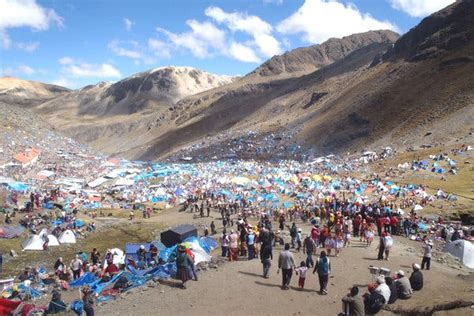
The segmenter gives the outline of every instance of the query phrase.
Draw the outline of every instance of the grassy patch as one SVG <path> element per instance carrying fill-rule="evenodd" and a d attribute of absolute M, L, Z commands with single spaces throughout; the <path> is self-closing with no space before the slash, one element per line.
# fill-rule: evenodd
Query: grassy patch
<path fill-rule="evenodd" d="M 58 247 L 50 247 L 48 251 L 28 251 L 22 252 L 21 243 L 26 237 L 26 235 L 10 240 L 1 240 L 0 245 L 0 251 L 8 257 L 3 270 L 2 277 L 18 275 L 26 266 L 45 266 L 47 270 L 51 270 L 54 263 L 58 257 L 62 256 L 67 264 L 69 263 L 76 253 L 82 251 L 89 253 L 93 248 L 97 248 L 103 255 L 108 248 L 117 248 L 124 249 L 126 242 L 133 243 L 146 242 L 156 239 L 156 234 L 163 227 L 156 223 L 135 222 L 133 223 L 126 223 L 116 224 L 109 227 L 105 227 L 83 239 L 78 239 L 78 243 L 71 245 L 62 245 Z M 18 257 L 13 259 L 7 255 L 11 248 L 18 253 Z"/>

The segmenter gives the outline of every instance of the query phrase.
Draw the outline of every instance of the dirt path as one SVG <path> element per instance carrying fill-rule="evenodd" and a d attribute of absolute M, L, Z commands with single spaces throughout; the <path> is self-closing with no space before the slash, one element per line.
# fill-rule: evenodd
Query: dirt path
<path fill-rule="evenodd" d="M 302 291 L 297 289 L 297 277 L 293 275 L 291 291 L 280 290 L 281 276 L 276 274 L 277 256 L 281 249 L 277 247 L 274 251 L 274 257 L 271 276 L 268 280 L 261 277 L 261 265 L 258 259 L 250 261 L 245 260 L 224 264 L 217 268 L 201 273 L 198 282 L 190 281 L 186 290 L 162 284 L 154 288 L 145 287 L 139 288 L 99 307 L 98 315 L 149 315 L 153 314 L 172 315 L 206 315 L 215 314 L 238 315 L 246 314 L 251 315 L 334 315 L 341 311 L 341 297 L 346 294 L 349 287 L 355 284 L 359 285 L 364 293 L 366 285 L 372 280 L 368 270 L 369 265 L 388 267 L 393 272 L 402 269 L 409 272 L 411 263 L 421 261 L 419 255 L 407 252 L 407 247 L 419 247 L 419 244 L 398 237 L 390 261 L 381 262 L 376 260 L 376 242 L 367 250 L 361 243 L 355 242 L 350 248 L 344 249 L 339 258 L 331 257 L 332 269 L 333 273 L 330 279 L 327 296 L 322 296 L 317 293 L 317 276 L 308 274 L 306 290 Z M 473 300 L 472 276 L 459 277 L 461 271 L 434 262 L 431 270 L 425 272 L 425 288 L 410 300 L 396 303 L 394 307 L 401 306 L 406 309 L 447 302 L 456 299 Z M 179 213 L 174 210 L 168 210 L 150 220 L 163 222 L 169 225 L 186 222 L 200 222 L 201 219 L 193 220 L 190 213 Z M 295 258 L 298 263 L 305 258 L 303 253 L 295 253 Z M 471 310 L 462 308 L 456 315 L 468 315 Z M 308 231 L 308 226 L 303 226 L 303 232 Z M 220 256 L 217 250 L 213 255 Z"/>

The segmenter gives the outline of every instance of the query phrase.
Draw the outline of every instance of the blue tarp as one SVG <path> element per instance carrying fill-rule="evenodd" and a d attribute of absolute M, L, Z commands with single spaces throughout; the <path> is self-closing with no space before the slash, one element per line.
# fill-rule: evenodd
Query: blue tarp
<path fill-rule="evenodd" d="M 88 272 L 84 274 L 78 279 L 70 282 L 69 281 L 69 286 L 72 287 L 77 287 L 82 286 L 87 284 L 91 284 L 97 280 L 96 276 L 92 273 Z"/>

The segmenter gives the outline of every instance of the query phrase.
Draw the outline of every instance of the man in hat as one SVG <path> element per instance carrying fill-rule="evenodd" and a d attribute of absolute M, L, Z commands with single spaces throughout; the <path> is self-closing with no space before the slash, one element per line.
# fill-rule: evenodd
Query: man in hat
<path fill-rule="evenodd" d="M 403 299 L 409 299 L 413 293 L 410 282 L 406 276 L 405 277 L 405 273 L 403 270 L 399 270 L 397 273 L 398 278 L 395 282 L 397 289 L 398 294 L 398 298 Z"/>
<path fill-rule="evenodd" d="M 422 271 L 425 267 L 426 265 L 426 270 L 430 270 L 430 263 L 431 261 L 433 244 L 431 240 L 425 240 L 425 241 L 422 246 L 423 252 L 423 257 L 421 265 L 421 269 Z"/>
<path fill-rule="evenodd" d="M 384 297 L 380 294 L 376 292 L 376 290 L 375 285 L 369 283 L 368 287 L 368 291 L 369 293 L 364 295 L 364 303 L 365 315 L 373 315 L 377 314 L 385 303 L 385 301 Z"/>
<path fill-rule="evenodd" d="M 416 264 L 414 264 L 412 265 L 413 271 L 409 279 L 411 286 L 411 287 L 414 291 L 418 291 L 422 289 L 423 287 L 423 275 L 421 271 L 420 270 L 420 265 Z"/>
<path fill-rule="evenodd" d="M 377 286 L 375 290 L 375 292 L 383 296 L 385 301 L 384 303 L 388 303 L 388 302 L 390 298 L 390 293 L 391 295 L 390 289 L 386 283 L 385 281 L 385 277 L 383 275 L 379 275 L 376 280 Z"/>

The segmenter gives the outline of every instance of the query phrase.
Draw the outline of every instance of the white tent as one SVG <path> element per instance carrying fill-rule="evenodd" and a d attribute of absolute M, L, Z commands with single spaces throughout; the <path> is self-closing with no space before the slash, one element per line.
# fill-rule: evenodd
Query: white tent
<path fill-rule="evenodd" d="M 423 209 L 423 208 L 421 205 L 417 204 L 416 204 L 413 209 L 414 211 L 418 211 Z"/>
<path fill-rule="evenodd" d="M 443 249 L 444 252 L 447 252 L 461 260 L 463 264 L 469 268 L 474 269 L 474 245 L 470 242 L 466 240 L 456 240 L 445 245 Z"/>
<path fill-rule="evenodd" d="M 65 230 L 60 236 L 58 239 L 61 244 L 75 244 L 76 242 L 76 238 L 74 234 L 71 230 Z"/>
<path fill-rule="evenodd" d="M 22 242 L 22 246 L 23 250 L 43 250 L 43 246 L 44 242 L 42 238 L 38 235 L 30 235 L 27 239 Z"/>
<path fill-rule="evenodd" d="M 47 236 L 48 240 L 48 247 L 51 246 L 59 246 L 60 244 L 57 238 L 53 235 L 48 233 L 46 229 L 43 229 L 39 234 L 39 236 L 42 240 L 43 238 L 43 236 Z"/>
<path fill-rule="evenodd" d="M 238 185 L 245 185 L 250 182 L 252 181 L 249 178 L 240 176 L 236 176 L 238 177 L 235 177 L 231 179 L 232 183 L 234 183 Z"/>

